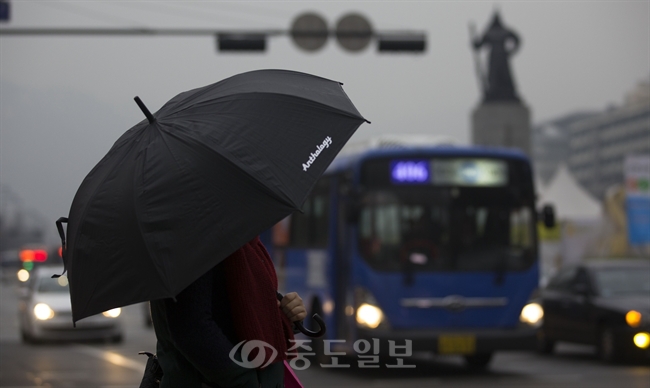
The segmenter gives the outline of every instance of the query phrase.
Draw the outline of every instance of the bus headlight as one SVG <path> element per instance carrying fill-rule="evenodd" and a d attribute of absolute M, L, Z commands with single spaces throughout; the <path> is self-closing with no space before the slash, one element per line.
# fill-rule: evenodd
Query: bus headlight
<path fill-rule="evenodd" d="M 117 318 L 121 313 L 121 308 L 116 308 L 103 312 L 102 314 L 106 317 L 113 318 Z"/>
<path fill-rule="evenodd" d="M 35 317 L 39 320 L 48 320 L 53 318 L 55 314 L 54 312 L 47 304 L 43 303 L 39 303 L 34 306 L 33 312 Z"/>
<path fill-rule="evenodd" d="M 374 329 L 377 328 L 383 319 L 383 314 L 382 310 L 378 307 L 365 303 L 357 308 L 356 320 L 359 325 Z"/>
<path fill-rule="evenodd" d="M 533 302 L 524 306 L 521 312 L 520 317 L 520 321 L 535 327 L 540 326 L 543 320 L 544 313 L 542 307 L 539 303 Z"/>
<path fill-rule="evenodd" d="M 387 329 L 389 326 L 387 319 L 373 295 L 366 289 L 359 287 L 355 290 L 355 299 L 357 308 L 355 313 L 356 321 L 359 327 L 373 329 Z"/>

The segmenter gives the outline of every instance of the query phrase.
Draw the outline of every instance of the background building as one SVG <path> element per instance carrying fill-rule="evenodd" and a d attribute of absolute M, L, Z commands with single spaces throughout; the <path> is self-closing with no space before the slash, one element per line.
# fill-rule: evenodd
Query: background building
<path fill-rule="evenodd" d="M 611 186 L 624 183 L 624 159 L 629 155 L 650 154 L 650 81 L 645 81 L 638 84 L 636 88 L 628 93 L 622 106 L 610 108 L 602 112 L 577 121 L 569 125 L 567 129 L 569 144 L 568 165 L 576 180 L 590 193 L 595 197 L 602 200 L 607 189 Z"/>
<path fill-rule="evenodd" d="M 631 245 L 629 226 L 630 210 L 625 202 L 626 194 L 625 161 L 635 157 L 650 156 L 650 79 L 640 83 L 626 95 L 622 105 L 599 111 L 571 113 L 533 126 L 532 139 L 533 161 L 538 187 L 538 205 L 553 203 L 561 226 L 557 234 L 545 232 L 541 236 L 542 275 L 547 276 L 562 265 L 588 257 L 610 256 L 614 257 L 633 256 L 648 257 L 650 245 Z M 634 216 L 642 220 L 645 213 L 637 211 Z"/>
<path fill-rule="evenodd" d="M 532 156 L 535 173 L 540 182 L 546 185 L 550 182 L 560 165 L 567 162 L 569 155 L 569 140 L 568 127 L 572 124 L 578 121 L 594 115 L 597 112 L 580 112 L 573 113 L 536 125 L 532 129 Z"/>
<path fill-rule="evenodd" d="M 532 156 L 536 175 L 541 183 L 548 184 L 561 164 L 566 163 L 569 167 L 571 173 L 584 188 L 594 197 L 603 200 L 606 189 L 615 184 L 623 184 L 623 163 L 626 155 L 646 154 L 650 152 L 650 81 L 644 81 L 626 95 L 624 104 L 619 107 L 611 107 L 603 111 L 591 111 L 575 112 L 535 125 L 532 130 Z"/>

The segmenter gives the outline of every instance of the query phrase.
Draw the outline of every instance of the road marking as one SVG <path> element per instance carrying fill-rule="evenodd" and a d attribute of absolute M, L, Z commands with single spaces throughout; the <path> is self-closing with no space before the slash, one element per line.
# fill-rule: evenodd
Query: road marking
<path fill-rule="evenodd" d="M 144 372 L 146 366 L 146 362 L 140 362 L 123 356 L 117 353 L 109 351 L 102 350 L 89 346 L 77 345 L 73 349 L 80 352 L 106 361 L 112 364 L 140 372 Z"/>

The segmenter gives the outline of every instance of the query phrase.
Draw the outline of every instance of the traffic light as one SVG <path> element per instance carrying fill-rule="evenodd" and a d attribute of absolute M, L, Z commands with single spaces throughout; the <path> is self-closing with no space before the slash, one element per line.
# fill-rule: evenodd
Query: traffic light
<path fill-rule="evenodd" d="M 0 1 L 0 22 L 8 22 L 10 19 L 10 2 L 8 1 Z"/>
<path fill-rule="evenodd" d="M 263 52 L 266 48 L 266 35 L 257 33 L 222 33 L 217 35 L 218 51 L 254 52 Z"/>
<path fill-rule="evenodd" d="M 346 14 L 339 19 L 334 30 L 328 30 L 326 20 L 322 17 L 311 12 L 300 15 L 296 18 L 291 28 L 290 34 L 295 44 L 303 50 L 313 52 L 322 48 L 325 44 L 328 37 L 334 36 L 341 47 L 350 52 L 357 52 L 365 50 L 373 38 L 378 41 L 378 52 L 411 53 L 418 53 L 426 51 L 426 34 L 421 32 L 405 31 L 379 32 L 374 30 L 369 20 L 361 14 L 355 13 Z"/>
<path fill-rule="evenodd" d="M 379 34 L 377 38 L 378 42 L 378 52 L 424 52 L 426 48 L 426 38 L 424 34 L 408 33 L 410 34 Z"/>

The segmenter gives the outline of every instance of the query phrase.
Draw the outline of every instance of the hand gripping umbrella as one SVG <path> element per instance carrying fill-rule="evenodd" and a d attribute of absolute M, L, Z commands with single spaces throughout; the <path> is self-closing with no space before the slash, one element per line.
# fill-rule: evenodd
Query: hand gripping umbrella
<path fill-rule="evenodd" d="M 64 264 L 68 273 L 74 322 L 109 309 L 155 299 L 174 297 L 192 282 L 257 235 L 302 206 L 311 189 L 339 151 L 360 125 L 365 121 L 344 92 L 340 83 L 303 73 L 279 70 L 259 70 L 236 75 L 211 85 L 181 93 L 169 101 L 154 115 L 135 97 L 147 118 L 122 135 L 82 182 L 73 200 L 67 222 L 68 241 L 66 245 L 61 220 L 57 223 L 64 245 Z"/>

